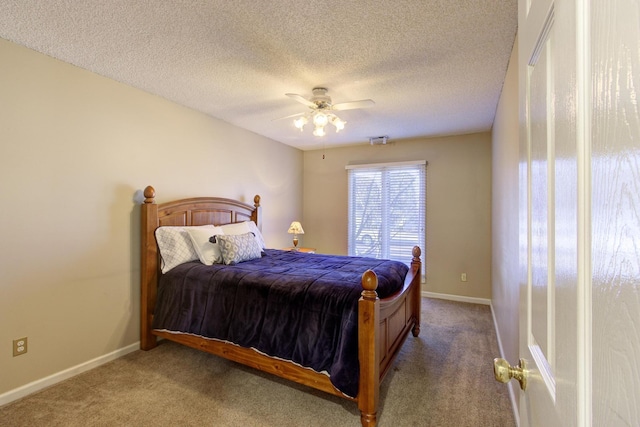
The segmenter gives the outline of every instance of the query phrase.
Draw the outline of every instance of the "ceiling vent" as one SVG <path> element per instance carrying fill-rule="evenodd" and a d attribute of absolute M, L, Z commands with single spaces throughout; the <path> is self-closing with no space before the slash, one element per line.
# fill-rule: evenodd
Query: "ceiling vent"
<path fill-rule="evenodd" d="M 381 136 L 377 137 L 370 137 L 370 139 L 369 140 L 371 145 L 386 145 L 388 140 L 388 136 Z"/>

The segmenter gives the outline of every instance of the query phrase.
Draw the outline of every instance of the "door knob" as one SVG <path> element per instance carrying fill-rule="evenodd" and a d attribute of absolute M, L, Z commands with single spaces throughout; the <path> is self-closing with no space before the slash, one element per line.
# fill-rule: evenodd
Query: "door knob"
<path fill-rule="evenodd" d="M 520 359 L 517 367 L 512 367 L 505 359 L 499 358 L 494 358 L 494 375 L 496 380 L 503 383 L 508 383 L 511 378 L 516 379 L 519 383 L 522 390 L 526 390 L 527 380 L 527 373 L 525 359 Z"/>

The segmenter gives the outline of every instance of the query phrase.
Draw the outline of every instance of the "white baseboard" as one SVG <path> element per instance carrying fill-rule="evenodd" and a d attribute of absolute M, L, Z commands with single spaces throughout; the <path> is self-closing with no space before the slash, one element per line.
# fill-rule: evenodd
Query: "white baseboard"
<path fill-rule="evenodd" d="M 486 305 L 491 305 L 491 300 L 484 298 L 471 297 L 448 294 L 436 293 L 432 292 L 422 291 L 421 294 L 424 297 L 434 298 L 448 300 L 463 302 L 479 304 Z"/>
<path fill-rule="evenodd" d="M 88 361 L 41 379 L 37 380 L 25 385 L 7 392 L 0 395 L 0 406 L 4 405 L 55 384 L 84 372 L 116 359 L 139 349 L 141 344 L 137 342 L 107 354 Z"/>
<path fill-rule="evenodd" d="M 515 421 L 517 427 L 520 427 L 520 420 L 518 406 L 518 402 L 516 396 L 515 386 L 515 382 L 510 381 L 507 385 L 508 387 L 509 398 L 511 402 Z M 501 336 L 498 325 L 494 310 L 492 305 L 490 305 L 492 317 L 496 334 L 499 351 L 501 358 L 505 358 L 505 354 L 503 348 L 501 340 Z"/>

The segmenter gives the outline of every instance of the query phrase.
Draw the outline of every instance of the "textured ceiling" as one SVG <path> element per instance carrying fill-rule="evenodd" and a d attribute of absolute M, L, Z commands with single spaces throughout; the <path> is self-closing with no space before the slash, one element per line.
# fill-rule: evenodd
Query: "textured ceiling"
<path fill-rule="evenodd" d="M 488 131 L 491 127 L 517 28 L 517 0 L 270 0 L 266 1 L 246 0 L 0 0 L 0 37 L 165 98 L 262 135 L 302 149 L 367 142 L 369 137 L 388 135 L 390 140 Z M 372 108 L 340 112 L 338 116 L 347 121 L 346 129 L 337 134 L 329 127 L 326 137 L 313 137 L 309 125 L 303 133 L 294 128 L 291 120 L 273 120 L 304 111 L 308 108 L 284 95 L 291 92 L 310 97 L 313 86 L 327 87 L 334 103 L 373 98 L 376 104 Z"/>

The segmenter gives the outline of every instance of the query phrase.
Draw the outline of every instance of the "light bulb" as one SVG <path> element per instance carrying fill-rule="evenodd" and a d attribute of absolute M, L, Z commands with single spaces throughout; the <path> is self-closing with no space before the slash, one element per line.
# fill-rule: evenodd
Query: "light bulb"
<path fill-rule="evenodd" d="M 346 122 L 337 117 L 335 117 L 332 122 L 336 129 L 336 133 L 344 129 Z"/>
<path fill-rule="evenodd" d="M 313 135 L 316 136 L 320 137 L 325 135 L 325 132 L 323 127 L 316 126 L 313 132 Z"/>
<path fill-rule="evenodd" d="M 296 128 L 300 129 L 302 131 L 304 126 L 308 121 L 306 117 L 302 116 L 294 120 L 294 124 Z"/>
<path fill-rule="evenodd" d="M 316 127 L 323 127 L 328 123 L 328 119 L 327 115 L 321 112 L 319 112 L 314 115 L 313 122 Z"/>

